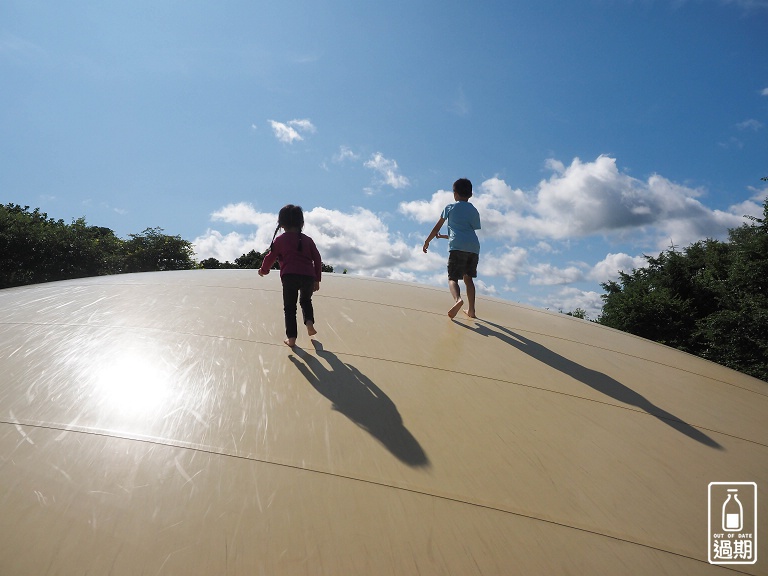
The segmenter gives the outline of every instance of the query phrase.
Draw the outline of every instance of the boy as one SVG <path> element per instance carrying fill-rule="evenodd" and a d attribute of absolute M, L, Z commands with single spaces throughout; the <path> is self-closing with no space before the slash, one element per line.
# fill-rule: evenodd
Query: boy
<path fill-rule="evenodd" d="M 481 228 L 479 212 L 468 200 L 472 195 L 472 183 L 467 179 L 461 178 L 453 184 L 453 190 L 455 203 L 445 207 L 438 221 L 424 243 L 423 252 L 427 253 L 430 241 L 434 238 L 449 238 L 448 276 L 449 280 L 449 290 L 455 302 L 447 314 L 453 319 L 464 304 L 458 280 L 463 279 L 466 288 L 468 307 L 464 312 L 471 318 L 476 318 L 475 305 L 475 288 L 473 280 L 477 275 L 480 246 L 476 231 Z M 440 229 L 446 220 L 448 224 L 448 235 L 440 235 Z"/>

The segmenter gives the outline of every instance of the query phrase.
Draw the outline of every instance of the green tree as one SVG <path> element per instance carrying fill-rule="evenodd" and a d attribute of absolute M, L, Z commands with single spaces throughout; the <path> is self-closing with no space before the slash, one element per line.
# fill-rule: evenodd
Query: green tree
<path fill-rule="evenodd" d="M 228 261 L 222 262 L 215 258 L 211 257 L 203 260 L 200 263 L 200 267 L 207 269 L 233 269 L 238 268 L 238 266 Z"/>
<path fill-rule="evenodd" d="M 178 236 L 164 235 L 162 227 L 146 228 L 141 234 L 130 234 L 123 247 L 124 254 L 123 267 L 123 272 L 136 272 L 186 270 L 195 268 L 194 253 L 191 243 Z"/>
<path fill-rule="evenodd" d="M 603 311 L 599 323 L 690 352 L 768 381 L 768 198 L 763 205 L 763 218 L 749 218 L 752 222 L 730 230 L 727 242 L 708 240 L 696 242 L 681 252 L 672 247 L 655 258 L 646 256 L 647 266 L 628 273 L 621 272 L 618 280 L 602 284 L 605 291 Z"/>
<path fill-rule="evenodd" d="M 566 315 L 581 319 L 588 319 L 588 315 L 586 311 L 578 306 L 575 310 L 565 313 Z"/>
<path fill-rule="evenodd" d="M 265 255 L 252 249 L 251 251 L 235 259 L 235 263 L 238 268 L 247 269 L 258 269 L 262 266 Z M 332 273 L 333 271 L 333 267 L 322 263 L 321 267 L 322 271 Z M 276 261 L 270 269 L 279 269 L 279 265 Z"/>
<path fill-rule="evenodd" d="M 239 269 L 258 269 L 261 267 L 265 255 L 252 249 L 251 251 L 235 259 L 235 263 Z M 272 268 L 277 270 L 277 264 Z"/>
<path fill-rule="evenodd" d="M 28 206 L 8 204 L 0 207 L 0 287 L 7 287 L 113 273 L 120 270 L 120 252 L 121 242 L 110 229 L 87 225 L 82 217 L 68 225 L 62 220 L 53 220 L 38 209 L 30 211 Z"/>

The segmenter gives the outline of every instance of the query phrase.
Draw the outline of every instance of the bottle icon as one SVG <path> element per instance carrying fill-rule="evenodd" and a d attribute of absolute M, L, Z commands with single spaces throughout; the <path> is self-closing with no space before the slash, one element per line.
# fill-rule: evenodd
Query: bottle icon
<path fill-rule="evenodd" d="M 727 489 L 728 496 L 723 505 L 722 512 L 722 527 L 724 532 L 737 532 L 742 530 L 743 526 L 743 508 L 741 503 L 738 498 L 738 489 Z"/>

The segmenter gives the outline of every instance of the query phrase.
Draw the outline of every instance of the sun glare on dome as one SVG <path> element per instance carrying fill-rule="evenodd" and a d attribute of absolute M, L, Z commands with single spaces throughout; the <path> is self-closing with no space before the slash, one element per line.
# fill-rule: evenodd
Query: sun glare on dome
<path fill-rule="evenodd" d="M 162 405 L 170 395 L 169 375 L 157 358 L 153 358 L 140 354 L 135 351 L 120 352 L 116 358 L 100 368 L 96 378 L 97 388 L 96 392 L 100 395 L 102 403 L 119 409 L 124 412 L 132 412 L 152 410 Z"/>

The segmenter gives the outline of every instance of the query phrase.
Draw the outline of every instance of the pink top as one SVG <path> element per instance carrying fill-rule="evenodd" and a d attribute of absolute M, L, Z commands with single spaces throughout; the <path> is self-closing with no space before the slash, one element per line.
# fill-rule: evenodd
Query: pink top
<path fill-rule="evenodd" d="M 298 274 L 312 276 L 316 281 L 320 282 L 322 266 L 321 257 L 313 240 L 306 235 L 296 232 L 285 232 L 274 240 L 272 248 L 265 256 L 260 271 L 266 275 L 276 260 L 280 263 L 280 276 L 287 274 Z M 301 250 L 298 249 L 301 243 Z"/>

